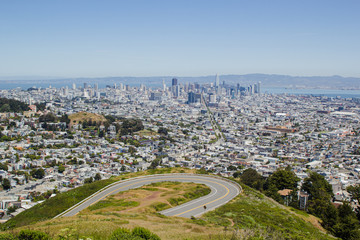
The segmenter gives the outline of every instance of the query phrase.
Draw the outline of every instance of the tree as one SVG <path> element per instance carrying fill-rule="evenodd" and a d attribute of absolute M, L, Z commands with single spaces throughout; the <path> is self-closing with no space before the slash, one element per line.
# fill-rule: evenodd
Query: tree
<path fill-rule="evenodd" d="M 99 135 L 98 136 L 99 138 L 103 138 L 105 135 L 104 131 L 99 131 Z"/>
<path fill-rule="evenodd" d="M 338 237 L 345 240 L 356 239 L 360 239 L 359 224 L 356 215 L 352 210 L 351 206 L 347 203 L 346 202 L 338 208 L 339 221 L 333 228 L 336 237 Z"/>
<path fill-rule="evenodd" d="M 15 206 L 11 206 L 7 208 L 7 213 L 8 215 L 15 212 L 19 207 Z"/>
<path fill-rule="evenodd" d="M 150 167 L 149 165 L 149 169 L 156 169 L 158 165 L 159 166 L 162 162 L 162 160 L 157 158 L 156 159 L 152 161 Z"/>
<path fill-rule="evenodd" d="M 6 164 L 0 163 L 0 170 L 3 170 L 7 171 L 8 170 L 8 166 Z"/>
<path fill-rule="evenodd" d="M 302 189 L 308 193 L 310 194 L 309 199 L 323 199 L 329 201 L 333 196 L 332 186 L 327 182 L 323 176 L 315 172 L 310 172 L 310 173 L 309 177 L 305 178 L 302 187 Z"/>
<path fill-rule="evenodd" d="M 289 169 L 279 169 L 272 174 L 267 180 L 265 186 L 274 185 L 278 190 L 289 189 L 293 190 L 297 190 L 297 185 L 300 180 L 292 170 L 288 168 Z"/>
<path fill-rule="evenodd" d="M 338 220 L 338 214 L 336 209 L 330 202 L 330 201 L 323 199 L 312 199 L 314 200 L 309 200 L 307 210 L 312 214 L 318 217 L 322 220 L 322 226 L 328 230 L 332 232 L 333 232 L 333 227 L 337 224 Z"/>
<path fill-rule="evenodd" d="M 93 182 L 93 178 L 91 176 L 90 178 L 86 178 L 84 181 L 84 184 L 92 183 Z"/>
<path fill-rule="evenodd" d="M 122 135 L 126 135 L 131 134 L 134 132 L 136 132 L 144 129 L 144 127 L 141 120 L 137 119 L 126 119 L 122 122 L 120 134 Z"/>
<path fill-rule="evenodd" d="M 34 169 L 30 172 L 31 176 L 38 179 L 42 179 L 45 175 L 45 172 L 43 168 L 37 168 L 39 169 Z"/>
<path fill-rule="evenodd" d="M 65 170 L 65 166 L 63 165 L 59 165 L 58 167 L 58 171 L 59 173 L 63 173 Z"/>
<path fill-rule="evenodd" d="M 4 178 L 2 182 L 2 186 L 4 190 L 7 190 L 11 188 L 11 184 L 9 180 L 10 179 Z"/>
<path fill-rule="evenodd" d="M 161 126 L 158 130 L 158 132 L 159 134 L 168 135 L 168 130 L 166 128 L 162 127 Z"/>
<path fill-rule="evenodd" d="M 360 202 L 360 185 L 355 185 L 357 186 L 351 186 L 347 187 L 347 191 L 348 191 L 351 197 L 352 202 L 353 201 L 356 200 L 359 204 Z M 360 222 L 360 207 L 358 207 L 355 209 L 356 215 L 357 217 Z"/>
<path fill-rule="evenodd" d="M 126 171 L 126 168 L 123 164 L 120 169 L 120 171 L 123 171 L 121 172 Z"/>
<path fill-rule="evenodd" d="M 69 124 L 71 120 L 69 118 L 67 114 L 65 114 L 60 117 L 60 122 L 64 122 L 68 125 Z"/>
<path fill-rule="evenodd" d="M 97 181 L 101 180 L 101 176 L 100 173 L 96 173 L 95 177 L 94 178 L 95 181 Z"/>
<path fill-rule="evenodd" d="M 264 180 L 264 178 L 255 170 L 251 168 L 247 169 L 242 173 L 242 174 L 240 178 L 243 183 L 253 188 L 260 190 L 263 188 Z"/>
<path fill-rule="evenodd" d="M 233 177 L 235 178 L 239 178 L 241 176 L 241 172 L 239 171 L 235 171 L 237 172 L 233 173 Z"/>
<path fill-rule="evenodd" d="M 227 170 L 230 171 L 236 171 L 237 169 L 238 168 L 232 165 L 231 164 L 228 168 L 227 166 Z"/>
<path fill-rule="evenodd" d="M 116 121 L 116 118 L 114 116 L 110 115 L 106 115 L 105 118 L 110 122 L 108 123 L 112 123 Z"/>
<path fill-rule="evenodd" d="M 56 122 L 57 120 L 57 116 L 56 118 L 55 114 L 51 113 L 47 113 L 46 115 L 43 115 L 39 117 L 39 122 L 43 122 L 47 123 L 52 122 Z"/>
<path fill-rule="evenodd" d="M 352 200 L 358 200 L 356 201 L 360 202 L 360 185 L 355 185 L 357 186 L 350 186 L 346 188 L 348 189 L 346 189 L 349 193 L 351 197 Z"/>

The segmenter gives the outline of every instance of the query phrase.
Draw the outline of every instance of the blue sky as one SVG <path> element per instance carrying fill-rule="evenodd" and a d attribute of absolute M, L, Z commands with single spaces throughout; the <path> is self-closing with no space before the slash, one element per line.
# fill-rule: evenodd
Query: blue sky
<path fill-rule="evenodd" d="M 304 76 L 317 75 L 336 75 L 360 77 L 360 0 L 249 0 L 245 1 L 215 0 L 169 0 L 165 1 L 155 0 L 53 0 L 13 0 L 0 2 L 0 76 L 41 76 L 74 77 L 135 76 L 195 76 L 221 74 L 236 74 L 259 73 L 298 75 Z"/>

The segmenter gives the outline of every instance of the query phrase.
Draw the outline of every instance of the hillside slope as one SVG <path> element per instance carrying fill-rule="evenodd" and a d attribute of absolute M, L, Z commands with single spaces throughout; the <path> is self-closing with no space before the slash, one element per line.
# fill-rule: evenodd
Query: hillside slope
<path fill-rule="evenodd" d="M 187 191 L 194 192 L 198 185 L 194 184 L 187 185 L 176 183 L 157 183 L 142 188 L 126 191 L 110 197 L 83 211 L 75 217 L 52 219 L 31 224 L 24 227 L 46 232 L 57 239 L 61 234 L 98 239 L 107 239 L 112 231 L 120 227 L 132 228 L 136 226 L 146 227 L 164 239 L 294 239 L 335 239 L 324 233 L 316 218 L 305 213 L 282 206 L 253 189 L 243 186 L 244 192 L 229 203 L 196 219 L 187 219 L 176 217 L 166 217 L 156 212 L 182 203 Z M 174 169 L 163 169 L 157 173 L 173 172 Z M 138 174 L 129 174 L 120 178 L 134 176 Z M 69 198 L 76 194 L 70 193 L 76 189 L 68 193 Z M 153 174 L 157 171 L 150 171 L 145 174 Z M 19 231 L 22 227 L 11 230 Z M 177 172 L 186 170 L 176 169 Z"/>

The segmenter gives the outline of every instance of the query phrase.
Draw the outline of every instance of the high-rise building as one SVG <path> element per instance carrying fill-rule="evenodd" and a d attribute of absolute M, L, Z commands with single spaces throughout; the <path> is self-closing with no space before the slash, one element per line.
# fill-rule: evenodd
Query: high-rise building
<path fill-rule="evenodd" d="M 152 92 L 149 100 L 158 101 L 162 99 L 162 93 L 158 92 Z"/>
<path fill-rule="evenodd" d="M 164 80 L 164 78 L 162 82 L 163 88 L 164 93 L 166 90 L 166 85 Z"/>
<path fill-rule="evenodd" d="M 254 93 L 258 93 L 258 86 L 255 82 L 254 87 Z"/>
<path fill-rule="evenodd" d="M 258 84 L 257 88 L 259 95 L 261 92 L 261 82 L 258 82 Z"/>
<path fill-rule="evenodd" d="M 173 78 L 172 81 L 172 86 L 176 86 L 178 82 L 177 78 Z"/>
<path fill-rule="evenodd" d="M 76 84 L 74 82 L 72 85 L 73 90 L 76 90 Z"/>
<path fill-rule="evenodd" d="M 216 95 L 215 95 L 212 93 L 210 93 L 209 96 L 209 102 L 211 103 L 215 103 L 216 101 Z"/>
<path fill-rule="evenodd" d="M 220 84 L 220 80 L 218 74 L 216 74 L 215 83 L 215 87 L 219 87 Z"/>
<path fill-rule="evenodd" d="M 98 91 L 98 84 L 96 82 L 94 85 L 94 90 L 97 91 Z"/>
<path fill-rule="evenodd" d="M 87 89 L 88 87 L 88 83 L 84 83 L 84 89 Z"/>
<path fill-rule="evenodd" d="M 198 94 L 193 92 L 189 92 L 188 95 L 188 104 L 193 103 L 197 103 L 197 102 L 201 103 L 201 94 Z"/>

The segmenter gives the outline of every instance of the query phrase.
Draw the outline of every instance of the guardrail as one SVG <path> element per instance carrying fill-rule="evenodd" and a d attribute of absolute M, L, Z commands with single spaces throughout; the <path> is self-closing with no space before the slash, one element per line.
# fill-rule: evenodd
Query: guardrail
<path fill-rule="evenodd" d="M 61 213 L 54 217 L 54 219 L 62 216 L 88 200 L 93 197 L 108 189 L 117 184 L 130 181 L 135 179 L 139 179 L 151 177 L 162 176 L 180 175 L 191 176 L 199 176 L 203 177 L 205 176 L 219 179 L 224 180 L 233 184 L 238 188 L 240 194 L 242 191 L 242 187 L 236 182 L 232 180 L 226 178 L 213 175 L 201 174 L 197 174 L 177 173 L 170 173 L 168 174 L 159 174 L 147 175 L 121 180 L 115 182 L 110 184 L 94 193 L 76 204 Z"/>

